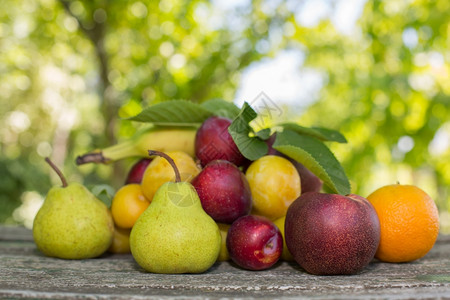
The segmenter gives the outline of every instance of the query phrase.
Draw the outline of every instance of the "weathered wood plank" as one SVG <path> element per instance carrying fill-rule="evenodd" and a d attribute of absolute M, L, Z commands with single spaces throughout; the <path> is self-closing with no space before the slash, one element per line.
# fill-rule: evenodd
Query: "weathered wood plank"
<path fill-rule="evenodd" d="M 0 226 L 0 241 L 33 241 L 31 230 L 29 230 L 23 227 L 15 226 Z"/>
<path fill-rule="evenodd" d="M 351 276 L 314 276 L 306 273 L 293 263 L 281 262 L 269 270 L 256 272 L 243 270 L 228 262 L 215 264 L 207 273 L 192 275 L 162 275 L 143 272 L 130 255 L 107 255 L 94 259 L 71 261 L 45 257 L 38 252 L 32 240 L 30 231 L 22 228 L 10 228 L 0 227 L 0 298 L 43 298 L 74 299 L 140 299 L 152 297 L 165 298 L 292 298 L 300 299 L 317 298 L 327 299 L 394 298 L 398 299 L 419 298 L 450 299 L 450 236 L 441 236 L 432 251 L 424 258 L 414 262 L 403 264 L 387 264 L 375 260 L 359 274 Z"/>

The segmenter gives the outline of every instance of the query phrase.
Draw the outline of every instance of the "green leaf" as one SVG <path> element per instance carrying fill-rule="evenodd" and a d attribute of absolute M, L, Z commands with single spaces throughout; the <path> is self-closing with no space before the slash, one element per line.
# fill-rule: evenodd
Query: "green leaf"
<path fill-rule="evenodd" d="M 271 130 L 270 128 L 267 128 L 263 129 L 255 133 L 260 139 L 265 140 L 269 139 L 269 138 L 271 134 Z"/>
<path fill-rule="evenodd" d="M 240 152 L 248 159 L 253 161 L 267 154 L 268 150 L 268 146 L 260 137 L 256 136 L 250 137 L 250 133 L 253 133 L 253 130 L 249 124 L 251 121 L 257 117 L 257 113 L 248 105 L 249 104 L 245 102 L 239 114 L 233 121 L 229 127 L 228 130 L 233 140 L 236 144 Z"/>
<path fill-rule="evenodd" d="M 99 184 L 101 185 L 96 185 L 91 188 L 91 192 L 108 207 L 110 207 L 112 202 L 112 200 L 115 194 L 115 192 L 114 188 L 109 185 L 105 184 Z"/>
<path fill-rule="evenodd" d="M 282 132 L 278 132 L 276 138 L 273 148 L 303 164 L 307 168 L 317 176 L 334 192 L 339 194 L 346 195 L 351 192 L 350 184 L 343 168 L 334 155 L 323 142 L 315 138 L 306 135 L 302 135 L 290 130 L 285 130 Z"/>
<path fill-rule="evenodd" d="M 171 101 L 167 101 L 152 105 L 146 108 L 136 116 L 129 118 L 129 120 L 143 122 L 153 123 L 154 125 L 171 126 L 189 126 L 198 125 L 204 122 L 209 117 L 214 114 L 206 108 L 196 103 L 185 100 L 173 100 Z"/>
<path fill-rule="evenodd" d="M 235 104 L 221 99 L 212 99 L 202 103 L 201 105 L 215 115 L 231 119 L 233 119 L 239 114 L 240 110 Z"/>
<path fill-rule="evenodd" d="M 323 141 L 333 141 L 341 143 L 347 143 L 346 139 L 340 132 L 326 128 L 316 127 L 307 128 L 294 123 L 284 123 L 279 125 L 286 130 L 290 130 L 299 133 L 299 134 L 311 136 Z"/>

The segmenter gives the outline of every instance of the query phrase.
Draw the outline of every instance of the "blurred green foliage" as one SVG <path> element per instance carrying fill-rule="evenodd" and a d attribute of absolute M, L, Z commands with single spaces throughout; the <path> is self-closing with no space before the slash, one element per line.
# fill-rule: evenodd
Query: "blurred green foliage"
<path fill-rule="evenodd" d="M 284 49 L 298 49 L 306 55 L 302 69 L 315 69 L 322 75 L 324 83 L 316 102 L 300 115 L 291 118 L 305 126 L 320 126 L 339 130 L 347 137 L 348 144 L 329 144 L 352 181 L 352 191 L 365 196 L 379 186 L 396 182 L 416 184 L 426 190 L 436 201 L 440 209 L 443 228 L 450 233 L 450 83 L 449 79 L 450 65 L 450 4 L 447 0 L 385 1 L 367 1 L 356 31 L 351 35 L 340 33 L 328 17 L 312 27 L 302 26 L 295 13 L 304 6 L 302 1 L 245 1 L 219 18 L 221 12 L 213 2 L 202 0 L 123 1 L 5 0 L 0 3 L 0 151 L 0 223 L 25 222 L 27 210 L 33 213 L 51 185 L 58 182 L 42 158 L 50 155 L 71 181 L 83 182 L 89 186 L 101 184 L 120 185 L 131 160 L 111 165 L 89 165 L 78 167 L 73 163 L 76 155 L 107 146 L 134 133 L 136 124 L 120 119 L 134 115 L 150 104 L 171 99 L 185 99 L 200 102 L 213 98 L 233 100 L 244 68 L 266 57 L 272 57 Z M 23 209 L 12 214 L 22 204 Z"/>
<path fill-rule="evenodd" d="M 450 3 L 446 1 L 368 1 L 359 23 L 361 30 L 357 36 L 350 39 L 340 36 L 328 21 L 311 30 L 298 28 L 295 39 L 308 46 L 307 64 L 323 71 L 327 79 L 326 87 L 320 92 L 319 100 L 301 118 L 302 122 L 339 128 L 349 141 L 349 145 L 338 145 L 334 149 L 343 164 L 352 181 L 353 190 L 365 196 L 383 184 L 403 183 L 414 184 L 426 190 L 438 204 L 446 231 L 449 232 L 448 213 L 450 206 L 450 83 L 449 47 L 450 43 Z M 320 31 L 322 38 L 314 39 Z"/>

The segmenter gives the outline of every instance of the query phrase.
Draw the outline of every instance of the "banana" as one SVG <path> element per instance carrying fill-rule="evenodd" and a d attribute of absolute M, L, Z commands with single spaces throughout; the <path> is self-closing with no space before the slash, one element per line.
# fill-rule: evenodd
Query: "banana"
<path fill-rule="evenodd" d="M 76 157 L 76 164 L 80 165 L 88 163 L 108 163 L 129 157 L 140 156 L 144 157 L 148 156 L 148 150 L 155 150 L 164 152 L 171 151 L 183 151 L 193 157 L 195 156 L 195 136 L 198 128 L 189 127 L 177 128 L 171 127 L 153 127 L 138 133 L 130 139 L 125 141 L 98 151 L 95 151 Z"/>

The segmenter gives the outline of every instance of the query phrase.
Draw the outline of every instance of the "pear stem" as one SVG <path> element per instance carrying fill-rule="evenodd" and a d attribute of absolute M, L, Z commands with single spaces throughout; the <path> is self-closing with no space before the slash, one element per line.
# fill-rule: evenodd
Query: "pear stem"
<path fill-rule="evenodd" d="M 175 163 L 173 159 L 170 156 L 163 152 L 155 150 L 148 150 L 149 155 L 151 156 L 156 155 L 162 157 L 167 160 L 172 167 L 173 167 L 175 174 L 175 182 L 181 182 L 181 177 L 178 168 Z"/>
<path fill-rule="evenodd" d="M 46 156 L 45 160 L 58 175 L 62 182 L 62 186 L 65 187 L 69 186 L 68 185 L 66 179 L 63 174 L 55 164 L 47 157 Z"/>

